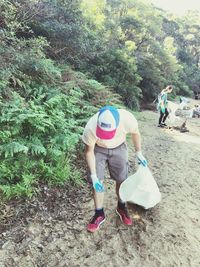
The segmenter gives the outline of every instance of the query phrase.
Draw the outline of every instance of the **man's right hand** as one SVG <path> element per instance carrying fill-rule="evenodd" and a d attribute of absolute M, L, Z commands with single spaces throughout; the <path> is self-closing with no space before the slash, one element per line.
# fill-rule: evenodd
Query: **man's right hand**
<path fill-rule="evenodd" d="M 92 182 L 93 186 L 93 188 L 94 188 L 96 192 L 104 192 L 105 191 L 104 188 L 103 184 L 101 182 L 98 178 L 96 174 L 92 174 L 91 177 Z"/>

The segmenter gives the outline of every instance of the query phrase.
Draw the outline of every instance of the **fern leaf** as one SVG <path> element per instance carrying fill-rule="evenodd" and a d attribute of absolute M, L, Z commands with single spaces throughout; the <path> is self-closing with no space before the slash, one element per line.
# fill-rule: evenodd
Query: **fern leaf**
<path fill-rule="evenodd" d="M 25 154 L 29 153 L 28 152 L 28 147 L 23 145 L 24 144 L 21 144 L 17 142 L 11 142 L 11 143 L 0 146 L 0 150 L 1 154 L 5 153 L 5 158 L 6 158 L 10 155 L 12 158 L 15 153 L 23 152 Z"/>

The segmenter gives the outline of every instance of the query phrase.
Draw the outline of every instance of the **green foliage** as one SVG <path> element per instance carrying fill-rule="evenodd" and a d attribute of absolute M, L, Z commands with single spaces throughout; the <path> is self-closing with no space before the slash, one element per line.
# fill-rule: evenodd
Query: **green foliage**
<path fill-rule="evenodd" d="M 15 157 L 10 156 L 10 157 L 4 160 L 2 158 L 0 166 L 1 170 L 0 177 L 0 188 L 3 192 L 7 198 L 22 196 L 22 195 L 30 197 L 37 192 L 37 190 L 35 186 L 37 182 L 38 178 L 38 177 L 34 172 L 34 170 L 36 166 L 36 162 L 28 158 L 24 155 L 20 155 L 16 157 L 16 154 Z"/>
<path fill-rule="evenodd" d="M 1 104 L 1 112 L 0 116 L 1 124 L 1 128 L 0 137 L 1 141 L 0 150 L 1 160 L 4 172 L 0 180 L 1 185 L 5 179 L 10 181 L 13 184 L 9 190 L 9 184 L 3 184 L 1 188 L 7 196 L 16 196 L 26 194 L 27 182 L 28 177 L 33 178 L 34 184 L 42 177 L 49 183 L 63 184 L 64 181 L 70 180 L 73 175 L 73 171 L 71 174 L 71 165 L 69 160 L 62 160 L 62 158 L 68 159 L 70 152 L 75 152 L 75 146 L 79 139 L 79 134 L 81 129 L 74 117 L 81 110 L 74 107 L 71 99 L 67 96 L 61 94 L 50 98 L 42 103 L 37 103 L 38 99 L 31 100 L 25 105 L 24 99 L 17 94 L 14 93 L 12 101 Z M 35 189 L 31 187 L 31 183 L 26 195 L 31 196 Z M 3 164 L 8 161 L 10 164 Z M 41 168 L 41 166 L 46 166 L 46 168 Z M 66 110 L 66 113 L 62 111 L 60 110 Z M 26 172 L 25 170 L 24 165 L 26 165 Z M 8 167 L 12 164 L 12 168 Z"/>
<path fill-rule="evenodd" d="M 5 89 L 9 91 L 9 95 L 2 91 L 0 105 L 0 120 L 1 124 L 0 135 L 0 154 L 1 162 L 0 189 L 7 198 L 24 195 L 30 197 L 38 191 L 38 184 L 43 181 L 51 185 L 55 184 L 62 185 L 67 182 L 81 183 L 81 176 L 79 171 L 74 165 L 76 158 L 76 150 L 83 128 L 88 118 L 96 111 L 98 106 L 101 106 L 101 96 L 105 95 L 105 101 L 114 102 L 121 102 L 117 95 L 112 94 L 111 90 L 94 80 L 90 79 L 80 72 L 74 72 L 67 66 L 62 66 L 62 69 L 53 66 L 52 61 L 46 60 L 47 63 L 42 70 L 37 74 L 44 79 L 34 78 L 33 72 L 27 73 L 27 68 L 21 69 L 21 77 L 27 77 L 23 81 L 23 87 L 16 77 L 14 83 L 10 83 L 9 78 Z M 39 58 L 39 62 L 44 62 L 45 59 L 42 51 Z M 13 68 L 18 67 L 18 63 L 14 63 Z M 113 98 L 117 98 L 108 100 L 107 95 Z M 96 107 L 91 106 L 90 99 Z M 11 66 L 7 66 L 8 71 Z"/>
<path fill-rule="evenodd" d="M 100 58 L 96 58 L 99 62 L 99 64 L 94 66 L 91 65 L 91 71 L 97 80 L 98 79 L 102 81 L 102 82 L 110 87 L 114 88 L 114 91 L 120 95 L 126 106 L 133 108 L 137 108 L 139 105 L 139 99 L 141 91 L 137 86 L 138 82 L 139 82 L 140 78 L 137 73 L 137 68 L 134 60 L 128 57 L 127 53 L 119 50 L 115 51 L 110 50 Z M 105 66 L 102 65 L 106 62 Z"/>

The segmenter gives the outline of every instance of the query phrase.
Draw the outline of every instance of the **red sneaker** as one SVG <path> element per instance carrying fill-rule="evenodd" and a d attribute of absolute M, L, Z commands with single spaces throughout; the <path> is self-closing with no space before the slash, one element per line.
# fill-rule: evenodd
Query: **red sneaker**
<path fill-rule="evenodd" d="M 126 208 L 122 210 L 122 209 L 117 208 L 116 211 L 116 212 L 119 216 L 122 222 L 126 225 L 132 225 L 132 219 L 130 217 Z"/>
<path fill-rule="evenodd" d="M 94 232 L 99 229 L 100 225 L 105 221 L 105 216 L 95 216 L 94 214 L 94 216 L 90 222 L 87 226 L 87 229 L 88 231 L 93 233 Z"/>

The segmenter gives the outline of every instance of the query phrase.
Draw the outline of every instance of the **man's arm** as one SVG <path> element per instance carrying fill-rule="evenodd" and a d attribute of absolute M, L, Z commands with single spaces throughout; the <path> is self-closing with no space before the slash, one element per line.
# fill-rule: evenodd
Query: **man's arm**
<path fill-rule="evenodd" d="M 141 137 L 139 132 L 137 133 L 132 133 L 131 136 L 132 134 L 132 139 L 136 152 L 141 150 Z"/>
<path fill-rule="evenodd" d="M 87 164 L 89 168 L 90 172 L 90 176 L 92 181 L 93 186 L 96 192 L 104 192 L 104 187 L 102 183 L 98 178 L 96 174 L 96 165 L 94 151 L 94 146 L 90 146 L 86 145 L 86 158 Z"/>
<path fill-rule="evenodd" d="M 132 139 L 136 152 L 137 159 L 139 164 L 141 164 L 146 167 L 147 165 L 147 161 L 142 154 L 141 149 L 141 137 L 139 132 L 137 133 L 132 133 Z"/>
<path fill-rule="evenodd" d="M 87 145 L 86 146 L 85 153 L 86 157 L 86 161 L 91 175 L 96 173 L 96 165 L 95 160 L 94 149 L 94 145 L 91 146 Z"/>

